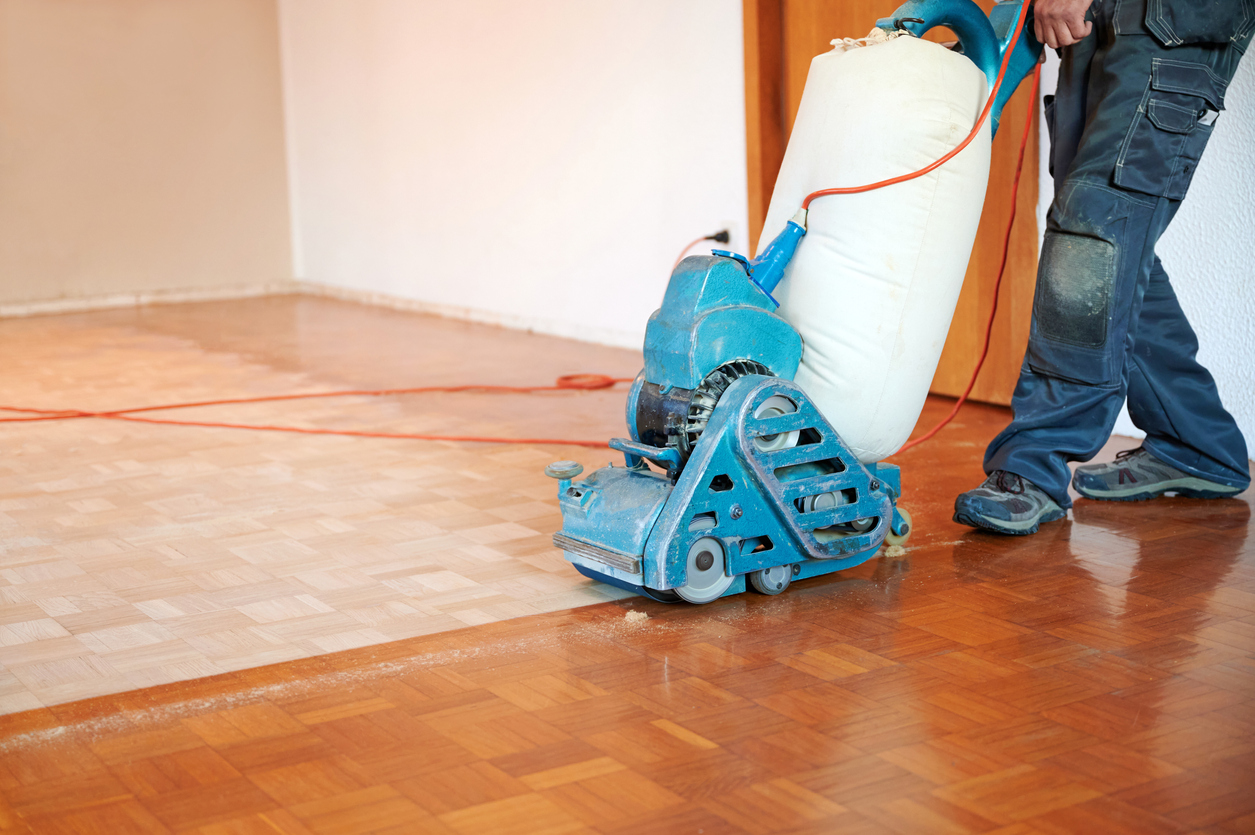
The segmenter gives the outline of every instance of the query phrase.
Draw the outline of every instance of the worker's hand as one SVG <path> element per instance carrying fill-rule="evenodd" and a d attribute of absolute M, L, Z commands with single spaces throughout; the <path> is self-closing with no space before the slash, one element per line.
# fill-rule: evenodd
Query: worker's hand
<path fill-rule="evenodd" d="M 1093 0 L 1036 0 L 1034 4 L 1034 27 L 1037 40 L 1054 49 L 1075 44 L 1092 32 L 1093 23 L 1085 21 L 1085 15 Z"/>

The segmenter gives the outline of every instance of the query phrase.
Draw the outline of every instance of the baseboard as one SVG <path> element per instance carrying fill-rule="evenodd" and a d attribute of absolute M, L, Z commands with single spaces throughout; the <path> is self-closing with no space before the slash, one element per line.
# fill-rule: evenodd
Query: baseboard
<path fill-rule="evenodd" d="M 499 313 L 468 307 L 431 303 L 382 293 L 352 289 L 302 280 L 296 283 L 301 293 L 405 311 L 421 313 L 571 339 L 598 344 L 640 350 L 643 340 L 643 333 L 597 328 L 548 319 Z"/>
<path fill-rule="evenodd" d="M 300 294 L 330 298 L 398 310 L 432 315 L 617 347 L 640 349 L 644 335 L 636 332 L 604 329 L 543 318 L 503 314 L 469 307 L 431 303 L 384 293 L 352 289 L 302 280 L 204 289 L 166 290 L 124 293 L 23 302 L 0 303 L 0 319 L 70 313 L 134 306 L 238 299 L 271 295 Z"/>
<path fill-rule="evenodd" d="M 226 300 L 301 292 L 300 285 L 292 280 L 273 283 L 210 288 L 147 291 L 24 302 L 0 303 L 0 318 L 11 318 L 68 313 L 144 305 Z"/>

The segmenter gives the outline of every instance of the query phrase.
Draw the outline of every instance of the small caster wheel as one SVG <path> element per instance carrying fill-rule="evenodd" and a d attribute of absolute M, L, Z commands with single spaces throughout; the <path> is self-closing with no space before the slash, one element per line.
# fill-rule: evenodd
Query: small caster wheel
<path fill-rule="evenodd" d="M 903 532 L 900 534 L 894 534 L 890 529 L 885 538 L 885 544 L 891 546 L 903 546 L 908 540 L 913 530 L 913 525 L 912 518 L 908 510 L 902 507 L 898 507 L 897 511 L 903 518 L 905 523 Z"/>
<path fill-rule="evenodd" d="M 793 565 L 783 565 L 750 572 L 747 576 L 751 586 L 760 593 L 767 595 L 777 595 L 786 590 L 790 584 L 793 574 Z"/>

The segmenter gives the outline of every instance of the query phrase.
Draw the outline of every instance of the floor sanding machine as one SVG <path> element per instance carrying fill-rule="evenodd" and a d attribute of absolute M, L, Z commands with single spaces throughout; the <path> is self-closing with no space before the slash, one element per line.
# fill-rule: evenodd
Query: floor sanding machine
<path fill-rule="evenodd" d="M 573 461 L 554 462 L 544 472 L 557 480 L 563 523 L 553 542 L 585 576 L 659 601 L 704 603 L 751 588 L 763 594 L 777 595 L 796 580 L 830 573 L 866 562 L 883 544 L 903 543 L 911 531 L 911 516 L 897 504 L 902 492 L 899 467 L 882 462 L 887 447 L 849 439 L 865 431 L 835 425 L 843 403 L 860 397 L 831 388 L 829 367 L 862 363 L 858 349 L 827 349 L 800 324 L 811 305 L 799 297 L 781 307 L 772 293 L 803 282 L 801 249 L 813 244 L 819 271 L 841 272 L 843 253 L 816 237 L 817 203 L 808 237 L 807 210 L 798 211 L 753 261 L 727 250 L 686 258 L 673 270 L 661 306 L 649 319 L 644 345 L 644 368 L 631 387 L 625 406 L 629 438 L 614 439 L 609 445 L 624 455 L 624 466 L 606 466 L 577 481 L 583 467 Z M 1030 9 L 1019 0 L 997 3 L 989 17 L 971 0 L 913 0 L 877 24 L 876 39 L 916 39 L 934 26 L 945 26 L 955 31 L 966 72 L 976 65 L 980 95 L 990 102 L 983 176 L 988 179 L 988 146 L 1003 104 L 1040 58 L 1041 46 L 1032 35 Z M 935 338 L 934 355 L 917 374 L 925 388 L 898 419 L 908 432 L 916 420 L 941 347 Z M 858 331 L 857 318 L 868 315 L 857 308 L 833 312 L 824 325 L 838 339 Z M 958 268 L 958 284 L 970 253 L 986 184 L 980 182 L 975 215 Z M 783 169 L 798 168 L 801 153 L 790 163 L 805 113 L 800 112 Z M 801 111 L 816 111 L 824 102 L 807 103 L 821 64 L 815 59 Z M 884 353 L 887 362 L 898 362 L 910 347 L 899 337 Z M 958 297 L 941 301 L 941 342 Z M 764 234 L 773 232 L 771 216 L 788 178 L 782 168 Z M 818 278 L 830 292 L 834 278 L 820 274 Z M 858 274 L 849 280 L 882 285 Z M 827 222 L 842 226 L 835 214 Z"/>

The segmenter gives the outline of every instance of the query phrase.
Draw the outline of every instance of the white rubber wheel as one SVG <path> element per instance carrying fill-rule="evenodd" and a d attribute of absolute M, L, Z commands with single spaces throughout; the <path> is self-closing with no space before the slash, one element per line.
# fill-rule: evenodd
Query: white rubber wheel
<path fill-rule="evenodd" d="M 891 527 L 885 538 L 885 544 L 891 546 L 902 546 L 907 542 L 913 531 L 913 524 L 911 515 L 904 507 L 898 507 L 897 510 L 906 522 L 907 528 L 906 532 L 899 536 L 893 533 Z"/>
<path fill-rule="evenodd" d="M 674 589 L 675 593 L 688 602 L 698 604 L 710 602 L 720 597 L 732 584 L 733 578 L 727 575 L 725 569 L 725 553 L 722 543 L 714 537 L 702 537 L 692 544 L 687 555 L 686 578 L 685 584 Z"/>
<path fill-rule="evenodd" d="M 790 432 L 757 437 L 753 439 L 758 450 L 764 452 L 790 448 L 797 445 L 800 435 L 800 430 L 794 430 Z M 766 400 L 755 410 L 754 417 L 758 419 L 793 413 L 797 411 L 795 404 L 787 398 L 781 395 L 774 395 Z"/>

